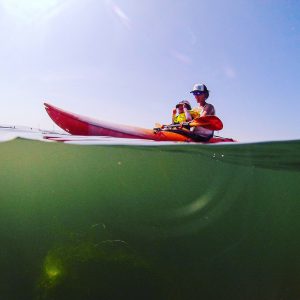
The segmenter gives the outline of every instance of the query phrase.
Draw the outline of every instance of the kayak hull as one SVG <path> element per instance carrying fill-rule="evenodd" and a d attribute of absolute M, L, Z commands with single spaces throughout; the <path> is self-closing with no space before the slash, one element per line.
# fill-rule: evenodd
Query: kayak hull
<path fill-rule="evenodd" d="M 104 121 L 100 121 L 95 119 L 66 111 L 47 103 L 44 103 L 46 111 L 52 120 L 62 129 L 72 135 L 93 136 L 107 136 L 121 138 L 144 139 L 158 141 L 169 141 L 190 142 L 194 142 L 192 139 L 181 134 L 167 131 L 161 131 L 155 132 L 151 129 L 147 129 L 133 126 L 126 126 Z M 233 139 L 218 137 L 212 137 L 207 143 L 230 142 L 234 142 Z"/>

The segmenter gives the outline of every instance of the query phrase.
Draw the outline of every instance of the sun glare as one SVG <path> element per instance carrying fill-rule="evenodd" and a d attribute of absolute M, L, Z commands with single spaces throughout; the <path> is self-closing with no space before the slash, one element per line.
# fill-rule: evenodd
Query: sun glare
<path fill-rule="evenodd" d="M 2 0 L 2 4 L 7 14 L 21 20 L 28 21 L 33 21 L 40 18 L 49 16 L 51 14 L 65 1 L 63 0 L 6 0 Z"/>

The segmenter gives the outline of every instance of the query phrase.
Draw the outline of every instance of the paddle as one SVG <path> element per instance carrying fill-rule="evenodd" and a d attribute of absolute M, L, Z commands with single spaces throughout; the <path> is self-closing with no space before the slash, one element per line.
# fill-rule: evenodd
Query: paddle
<path fill-rule="evenodd" d="M 205 116 L 196 118 L 189 122 L 184 122 L 180 124 L 160 125 L 162 126 L 154 128 L 154 131 L 158 131 L 171 129 L 187 127 L 195 127 L 200 126 L 210 130 L 220 130 L 223 128 L 223 124 L 221 120 L 216 116 L 212 115 L 209 115 Z M 160 124 L 155 124 L 158 125 Z"/>
<path fill-rule="evenodd" d="M 223 124 L 221 120 L 216 116 L 212 115 L 207 115 L 205 116 L 196 118 L 190 122 L 189 121 L 189 126 L 192 127 L 200 126 L 211 130 L 220 130 L 223 128 Z"/>

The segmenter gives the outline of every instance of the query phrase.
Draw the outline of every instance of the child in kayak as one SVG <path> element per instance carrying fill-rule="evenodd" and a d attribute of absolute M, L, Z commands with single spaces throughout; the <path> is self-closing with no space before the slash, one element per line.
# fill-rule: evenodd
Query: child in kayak
<path fill-rule="evenodd" d="M 172 117 L 172 124 L 180 124 L 182 123 L 191 121 L 193 118 L 191 114 L 191 106 L 189 102 L 190 101 L 184 100 L 182 101 L 180 101 L 173 110 Z"/>

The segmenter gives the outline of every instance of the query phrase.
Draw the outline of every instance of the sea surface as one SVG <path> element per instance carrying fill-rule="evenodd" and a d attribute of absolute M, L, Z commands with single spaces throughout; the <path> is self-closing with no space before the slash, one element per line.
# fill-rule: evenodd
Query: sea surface
<path fill-rule="evenodd" d="M 168 143 L 93 137 L 72 137 L 54 132 L 35 130 L 23 127 L 1 126 L 0 131 L 0 242 L 0 300 L 44 300 L 155 299 L 183 300 L 187 299 L 224 300 L 299 300 L 300 295 L 300 140 L 257 143 L 236 143 L 212 145 Z"/>

